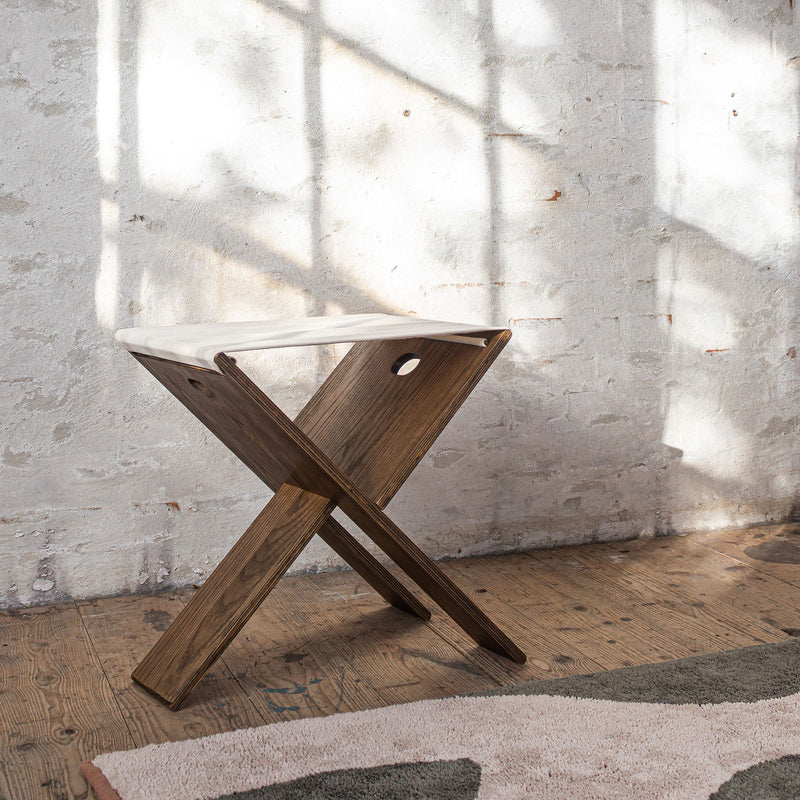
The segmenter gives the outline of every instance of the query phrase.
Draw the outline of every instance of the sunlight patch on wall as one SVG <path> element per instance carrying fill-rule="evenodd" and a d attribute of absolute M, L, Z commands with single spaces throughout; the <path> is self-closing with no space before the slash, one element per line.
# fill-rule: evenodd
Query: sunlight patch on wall
<path fill-rule="evenodd" d="M 144 269 L 140 278 L 137 295 L 144 306 L 158 310 L 158 318 L 152 317 L 147 324 L 170 324 L 178 320 L 197 322 L 213 321 L 220 322 L 300 316 L 305 311 L 306 293 L 263 271 L 252 265 L 229 257 L 221 258 L 219 254 L 196 245 L 192 259 L 187 259 L 185 271 L 181 278 L 182 282 L 202 285 L 203 291 L 193 298 L 191 308 L 186 307 L 186 295 L 177 285 L 172 291 L 165 291 L 165 275 L 148 268 Z M 254 296 L 259 298 L 258 308 L 253 307 Z"/>
<path fill-rule="evenodd" d="M 554 47 L 564 40 L 563 32 L 558 30 L 552 15 L 541 0 L 491 0 L 492 15 L 496 38 L 500 47 L 512 59 L 529 55 L 538 48 Z"/>
<path fill-rule="evenodd" d="M 683 451 L 681 466 L 695 468 L 705 475 L 720 479 L 729 479 L 740 485 L 748 473 L 747 454 L 749 450 L 748 437 L 734 425 L 720 407 L 714 396 L 713 387 L 707 385 L 705 393 L 693 392 L 683 388 L 670 398 L 664 425 L 663 443 Z"/>
<path fill-rule="evenodd" d="M 96 119 L 98 147 L 97 156 L 98 166 L 101 178 L 107 186 L 117 181 L 119 176 L 120 112 L 119 15 L 118 0 L 98 0 L 97 41 L 97 86 Z"/>
<path fill-rule="evenodd" d="M 308 194 L 311 190 L 307 180 L 283 193 L 270 193 L 247 186 L 244 190 L 247 203 L 234 206 L 237 211 L 225 220 L 230 230 L 239 232 L 255 243 L 259 244 L 276 260 L 299 270 L 309 270 L 311 262 L 311 247 L 309 235 L 309 219 Z"/>
<path fill-rule="evenodd" d="M 425 83 L 465 105 L 475 107 L 481 103 L 483 84 L 481 69 L 482 56 L 477 36 L 476 19 L 480 13 L 481 2 L 472 3 L 467 15 L 459 4 L 431 3 L 424 0 L 410 0 L 400 3 L 365 3 L 360 0 L 329 0 L 324 5 L 329 41 L 357 43 L 353 49 L 364 60 L 381 69 L 390 66 L 391 71 L 403 80 L 406 75 L 414 81 Z"/>
<path fill-rule="evenodd" d="M 774 460 L 767 467 L 761 458 L 770 407 L 788 409 L 774 415 L 776 428 L 790 424 L 792 401 L 780 361 L 795 342 L 785 338 L 793 316 L 788 280 L 800 235 L 795 184 L 798 117 L 798 74 L 783 43 L 792 40 L 792 14 L 789 8 L 769 10 L 742 0 L 715 3 L 698 0 L 656 0 L 654 7 L 654 88 L 655 200 L 666 221 L 659 249 L 657 292 L 669 350 L 665 372 L 663 443 L 684 452 L 673 476 L 674 523 L 679 527 L 712 527 L 719 507 L 719 522 L 735 522 L 730 497 L 737 497 L 742 509 L 767 497 L 784 498 L 793 492 L 783 465 Z M 767 341 L 773 342 L 774 354 L 755 358 Z"/>
<path fill-rule="evenodd" d="M 97 11 L 98 15 L 96 33 L 97 61 L 96 118 L 98 171 L 103 185 L 99 211 L 101 236 L 99 261 L 94 288 L 95 313 L 98 323 L 107 330 L 112 330 L 116 325 L 119 278 L 119 206 L 111 198 L 119 180 L 120 116 L 119 17 L 118 0 L 99 0 Z"/>
<path fill-rule="evenodd" d="M 559 196 L 555 195 L 556 188 L 561 182 L 562 176 L 560 170 L 539 153 L 519 143 L 512 137 L 496 137 L 498 168 L 498 180 L 504 206 L 504 216 L 513 224 L 516 231 L 524 231 L 552 214 Z"/>
<path fill-rule="evenodd" d="M 730 350 L 737 346 L 736 321 L 727 306 L 727 298 L 706 285 L 687 279 L 675 279 L 662 273 L 658 288 L 665 313 L 661 319 L 670 319 L 666 326 L 666 331 L 675 343 L 689 352 L 701 353 L 709 351 Z M 660 253 L 661 261 L 671 260 L 669 253 Z"/>
<path fill-rule="evenodd" d="M 323 48 L 322 93 L 327 146 L 324 200 L 326 228 L 331 231 L 329 244 L 344 275 L 363 290 L 375 293 L 398 311 L 419 310 L 420 289 L 423 284 L 446 282 L 449 271 L 459 264 L 465 274 L 475 274 L 486 223 L 488 185 L 483 148 L 483 133 L 478 121 L 443 102 L 429 92 L 381 70 L 346 49 L 329 43 Z"/>
<path fill-rule="evenodd" d="M 339 271 L 360 291 L 373 293 L 393 310 L 434 316 L 443 314 L 452 319 L 485 319 L 505 286 L 486 272 L 486 238 L 499 237 L 516 251 L 524 238 L 530 258 L 530 222 L 542 213 L 541 204 L 554 193 L 548 177 L 546 189 L 541 182 L 545 156 L 506 135 L 507 122 L 496 117 L 495 98 L 487 97 L 488 83 L 467 107 L 447 94 L 448 72 L 431 88 L 380 66 L 375 60 L 330 39 L 324 39 L 322 62 L 322 119 L 325 125 L 326 159 L 323 175 L 324 226 L 331 232 L 325 247 L 335 254 Z M 363 17 L 347 30 L 358 32 L 379 60 L 393 58 L 392 28 L 385 26 L 370 35 Z M 470 58 L 476 74 L 491 68 L 503 77 L 499 59 L 493 67 L 479 45 L 465 48 L 459 58 Z M 437 11 L 410 11 L 404 6 L 405 24 L 425 32 L 434 23 L 414 16 L 436 17 Z M 519 113 L 528 114 L 533 107 L 519 86 Z M 344 6 L 336 3 L 339 15 L 330 15 L 333 27 L 345 25 Z M 514 207 L 513 219 L 505 220 L 505 207 Z"/>
<path fill-rule="evenodd" d="M 119 246 L 118 242 L 119 220 L 119 205 L 107 199 L 100 199 L 101 248 L 98 268 L 95 280 L 94 291 L 95 311 L 98 323 L 107 330 L 114 330 L 116 326 L 117 316 L 119 277 Z"/>
<path fill-rule="evenodd" d="M 502 79 L 502 91 L 500 95 L 500 112 L 504 123 L 509 129 L 509 135 L 520 134 L 540 134 L 544 132 L 552 133 L 553 121 L 557 114 L 559 99 L 563 93 L 555 89 L 544 96 L 532 96 L 531 87 L 524 84 L 525 73 L 529 73 L 531 68 L 525 66 L 514 68 L 510 76 L 505 70 Z"/>
<path fill-rule="evenodd" d="M 797 129 L 797 72 L 787 64 L 789 56 L 773 45 L 767 36 L 749 33 L 745 25 L 738 25 L 734 10 L 726 4 L 719 8 L 694 0 L 657 0 L 655 6 L 656 88 L 656 199 L 661 208 L 679 219 L 708 232 L 731 249 L 755 259 L 770 254 L 777 244 L 798 240 L 794 198 L 795 153 Z"/>
<path fill-rule="evenodd" d="M 529 220 L 542 214 L 542 202 L 553 195 L 552 177 L 540 174 L 548 158 L 523 143 L 502 140 L 510 123 L 498 118 L 500 97 L 519 128 L 528 132 L 544 124 L 517 70 L 514 78 L 504 78 L 503 59 L 518 66 L 558 38 L 544 4 L 528 0 L 524 14 L 510 4 L 476 0 L 467 12 L 422 3 L 371 6 L 342 0 L 304 5 L 238 0 L 223 5 L 185 0 L 148 0 L 141 8 L 137 59 L 138 164 L 142 186 L 166 202 L 198 207 L 197 222 L 187 217 L 177 234 L 203 241 L 213 261 L 216 241 L 236 241 L 237 251 L 217 250 L 243 264 L 249 252 L 262 270 L 274 265 L 290 274 L 287 291 L 296 283 L 314 294 L 313 314 L 338 297 L 350 311 L 361 304 L 390 311 L 441 316 L 440 303 L 458 309 L 450 318 L 483 319 L 503 288 L 487 239 L 504 237 L 494 254 L 507 245 L 535 260 Z M 452 303 L 449 289 L 458 283 L 470 286 Z M 490 72 L 501 80 L 496 86 L 486 77 Z M 195 292 L 194 306 L 202 305 L 201 292 Z M 513 218 L 504 217 L 507 206 L 514 206 Z"/>
<path fill-rule="evenodd" d="M 255 2 L 240 0 L 223 4 L 182 0 L 168 0 L 143 6 L 139 44 L 138 66 L 139 164 L 142 179 L 149 187 L 168 193 L 198 185 L 199 196 L 212 196 L 236 181 L 266 192 L 285 193 L 293 191 L 306 178 L 307 158 L 302 132 L 303 114 L 303 33 L 295 23 Z"/>

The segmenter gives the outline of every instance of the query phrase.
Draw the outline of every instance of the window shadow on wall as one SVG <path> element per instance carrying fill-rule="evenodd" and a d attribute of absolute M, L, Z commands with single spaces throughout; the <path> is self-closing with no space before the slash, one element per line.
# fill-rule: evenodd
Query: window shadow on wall
<path fill-rule="evenodd" d="M 102 188 L 102 261 L 95 285 L 98 320 L 108 329 L 138 324 L 374 311 L 471 320 L 512 327 L 512 345 L 431 452 L 408 488 L 395 502 L 397 521 L 430 540 L 436 555 L 563 543 L 747 521 L 774 512 L 791 492 L 795 466 L 777 440 L 796 425 L 789 410 L 797 390 L 790 353 L 798 321 L 792 309 L 789 266 L 796 253 L 797 231 L 770 252 L 782 229 L 743 231 L 737 247 L 719 218 L 737 210 L 752 184 L 705 172 L 704 84 L 690 84 L 674 51 L 709 35 L 726 58 L 727 31 L 700 30 L 737 17 L 751 25 L 746 38 L 756 69 L 768 62 L 758 42 L 787 20 L 756 15 L 741 4 L 713 4 L 694 22 L 687 17 L 690 4 L 625 0 L 568 7 L 540 1 L 515 8 L 489 0 L 458 7 L 437 3 L 382 11 L 383 19 L 360 20 L 332 4 L 249 1 L 227 7 L 197 6 L 190 21 L 178 5 L 110 4 L 118 23 L 117 100 L 109 89 L 109 153 L 117 152 L 117 170 Z M 175 463 L 203 444 L 197 431 L 186 437 L 127 445 L 143 476 L 166 482 Z M 289 405 L 316 385 L 339 353 L 326 350 L 293 381 L 266 361 L 254 367 Z M 116 352 L 103 367 L 138 395 L 127 406 L 132 418 L 142 401 L 180 431 L 185 423 Z M 755 125 L 732 151 L 756 169 L 776 153 L 755 135 Z M 741 122 L 755 88 L 748 86 L 731 122 Z M 165 549 L 156 559 L 169 572 L 175 559 Z M 691 187 L 702 183 L 709 197 L 699 205 Z M 452 486 L 442 507 L 440 485 Z M 180 21 L 199 29 L 183 36 Z"/>

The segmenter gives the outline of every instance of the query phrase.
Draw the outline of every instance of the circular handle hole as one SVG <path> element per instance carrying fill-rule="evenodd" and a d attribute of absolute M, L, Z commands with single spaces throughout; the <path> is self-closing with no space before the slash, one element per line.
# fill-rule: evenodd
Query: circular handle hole
<path fill-rule="evenodd" d="M 193 387 L 203 393 L 207 397 L 212 398 L 215 396 L 213 392 L 200 382 L 189 377 L 188 381 Z"/>
<path fill-rule="evenodd" d="M 391 368 L 391 372 L 396 375 L 403 376 L 412 372 L 419 364 L 421 359 L 419 355 L 414 353 L 408 353 L 399 357 L 394 363 Z"/>

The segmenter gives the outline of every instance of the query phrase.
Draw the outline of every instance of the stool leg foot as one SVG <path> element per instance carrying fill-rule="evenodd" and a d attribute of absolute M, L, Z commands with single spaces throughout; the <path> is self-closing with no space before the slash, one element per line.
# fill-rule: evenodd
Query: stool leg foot
<path fill-rule="evenodd" d="M 173 710 L 177 708 L 238 632 L 328 518 L 336 505 L 330 499 L 284 483 L 258 516 L 133 672 L 132 678 Z"/>
<path fill-rule="evenodd" d="M 344 512 L 477 643 L 518 663 L 524 663 L 527 657 L 514 643 L 427 555 L 368 498 L 352 493 L 350 497 L 341 497 L 339 504 Z"/>
<path fill-rule="evenodd" d="M 430 611 L 397 579 L 333 518 L 329 518 L 318 534 L 322 539 L 391 605 L 425 620 L 429 620 L 431 616 Z"/>

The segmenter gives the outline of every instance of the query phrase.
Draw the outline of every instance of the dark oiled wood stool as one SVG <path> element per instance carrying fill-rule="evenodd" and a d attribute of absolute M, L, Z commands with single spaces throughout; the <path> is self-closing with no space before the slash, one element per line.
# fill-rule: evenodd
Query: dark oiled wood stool
<path fill-rule="evenodd" d="M 393 605 L 427 621 L 431 613 L 330 515 L 338 506 L 477 643 L 522 664 L 525 655 L 382 511 L 509 340 L 510 331 L 378 314 L 326 318 L 124 329 L 115 338 L 275 493 L 273 497 L 137 667 L 131 677 L 173 710 L 184 700 L 316 533 Z M 293 422 L 238 368 L 228 353 L 268 348 L 335 343 L 356 342 Z"/>

